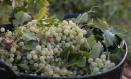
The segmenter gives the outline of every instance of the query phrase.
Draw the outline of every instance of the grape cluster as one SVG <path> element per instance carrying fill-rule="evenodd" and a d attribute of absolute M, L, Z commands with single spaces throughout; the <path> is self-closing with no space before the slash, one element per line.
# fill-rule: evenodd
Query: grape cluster
<path fill-rule="evenodd" d="M 89 57 L 88 61 L 90 65 L 91 74 L 95 74 L 105 72 L 109 70 L 110 69 L 115 66 L 115 63 L 110 61 L 111 60 L 108 60 L 105 54 L 103 54 L 99 57 L 101 58 L 94 58 L 96 59 L 90 58 Z"/>
<path fill-rule="evenodd" d="M 85 37 L 83 36 L 86 34 L 86 30 L 84 30 L 80 28 L 74 23 L 71 21 L 64 21 L 57 26 L 45 27 L 41 27 L 37 26 L 37 22 L 36 20 L 32 20 L 34 21 L 30 22 L 25 26 L 23 26 L 16 28 L 15 32 L 7 31 L 6 33 L 4 28 L 1 28 L 1 32 L 5 32 L 5 37 L 1 37 L 1 39 L 10 38 L 8 39 L 13 39 L 16 41 L 9 47 L 10 51 L 2 50 L 0 50 L 4 52 L 6 51 L 8 53 L 3 54 L 1 51 L 0 54 L 2 54 L 0 58 L 4 60 L 7 64 L 11 66 L 13 70 L 17 72 L 21 72 L 23 70 L 25 71 L 22 73 L 25 73 L 33 75 L 41 75 L 57 77 L 63 77 L 75 75 L 77 74 L 72 72 L 74 72 L 74 71 L 67 69 L 64 65 L 64 63 L 60 56 L 61 52 L 63 52 L 64 48 L 71 47 L 75 50 L 79 50 L 81 45 L 85 43 L 87 41 Z M 18 38 L 18 37 L 22 35 L 22 33 L 29 31 L 35 33 L 36 36 L 39 43 L 35 48 L 30 51 L 25 50 L 21 49 L 20 51 L 19 47 L 24 47 L 24 41 L 16 42 L 17 41 L 23 38 L 22 37 Z M 18 40 L 15 40 L 16 39 Z"/>
<path fill-rule="evenodd" d="M 71 21 L 69 21 L 69 24 L 67 21 L 63 21 L 63 24 L 57 27 L 51 27 L 46 30 L 46 29 L 41 32 L 45 32 L 44 36 L 45 36 L 46 41 L 43 43 L 50 43 L 51 45 L 52 46 L 60 48 L 63 48 L 72 46 L 74 49 L 74 45 L 76 49 L 79 49 L 80 45 L 84 43 L 86 40 L 87 39 L 83 36 L 86 34 L 86 31 L 82 29 L 81 29 L 77 26 L 76 25 L 76 24 Z M 49 47 L 51 46 L 46 46 Z"/>
<path fill-rule="evenodd" d="M 0 39 L 0 47 L 1 45 L 0 52 L 0 60 L 6 63 L 17 73 L 25 74 L 46 76 L 55 77 L 62 77 L 81 76 L 91 74 L 95 74 L 104 72 L 110 69 L 115 66 L 115 63 L 111 61 L 110 60 L 105 53 L 101 53 L 103 54 L 98 58 L 89 58 L 87 59 L 89 64 L 90 70 L 90 72 L 85 70 L 83 67 L 83 69 L 76 66 L 75 68 L 75 66 L 68 68 L 65 64 L 64 60 L 61 57 L 61 53 L 65 50 L 63 49 L 72 47 L 71 48 L 76 51 L 80 51 L 82 46 L 88 42 L 86 37 L 85 36 L 87 33 L 87 31 L 83 29 L 82 29 L 72 21 L 64 21 L 57 24 L 57 26 L 52 24 L 49 25 L 48 22 L 43 21 L 43 26 L 39 26 L 37 23 L 39 22 L 37 20 L 33 20 L 26 25 L 20 27 L 16 27 L 14 31 L 12 32 L 8 30 L 5 31 L 5 28 L 1 28 L 0 30 L 1 34 Z M 25 48 L 27 40 L 32 41 L 33 39 L 33 42 L 31 43 L 37 42 L 37 43 L 34 48 L 31 46 L 33 48 L 29 49 Z M 28 33 L 26 36 L 25 33 Z M 78 53 L 80 52 L 75 52 Z"/>

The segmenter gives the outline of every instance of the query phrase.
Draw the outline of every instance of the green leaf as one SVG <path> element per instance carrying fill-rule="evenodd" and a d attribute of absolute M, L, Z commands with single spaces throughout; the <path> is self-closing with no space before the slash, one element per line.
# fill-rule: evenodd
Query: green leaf
<path fill-rule="evenodd" d="M 29 66 L 26 64 L 19 64 L 18 66 L 25 70 L 29 70 Z"/>
<path fill-rule="evenodd" d="M 66 61 L 67 62 L 69 58 L 69 56 L 71 53 L 75 53 L 74 52 L 72 47 L 67 47 L 69 48 L 64 48 L 64 50 L 61 54 L 60 57 Z"/>
<path fill-rule="evenodd" d="M 30 32 L 24 32 L 23 35 L 23 40 L 29 41 L 32 40 L 37 40 L 37 38 L 35 34 L 36 33 Z"/>
<path fill-rule="evenodd" d="M 26 12 L 21 11 L 15 14 L 15 19 L 13 20 L 13 24 L 16 26 L 20 26 L 29 21 L 32 19 L 31 16 L 26 13 Z"/>
<path fill-rule="evenodd" d="M 30 12 L 30 14 L 34 16 L 32 17 L 39 20 L 46 16 L 47 16 L 48 12 L 48 8 L 46 8 L 50 5 L 49 4 L 47 0 L 28 0 L 28 12 Z"/>
<path fill-rule="evenodd" d="M 116 54 L 110 54 L 110 60 L 116 62 L 114 63 L 119 63 L 120 60 L 117 58 Z"/>
<path fill-rule="evenodd" d="M 87 23 L 88 21 L 88 13 L 86 13 L 79 15 L 76 19 L 76 23 L 79 24 Z"/>
<path fill-rule="evenodd" d="M 44 7 L 40 9 L 39 13 L 36 18 L 39 20 L 46 16 L 47 14 L 47 12 L 45 11 L 47 11 L 45 7 Z"/>
<path fill-rule="evenodd" d="M 92 50 L 90 52 L 90 58 L 98 58 L 103 50 L 103 47 L 101 43 L 99 42 L 95 44 L 94 43 Z"/>
<path fill-rule="evenodd" d="M 85 43 L 81 45 L 80 50 L 85 51 L 91 50 L 90 49 L 90 47 L 87 41 Z"/>
<path fill-rule="evenodd" d="M 65 48 L 64 51 L 65 52 L 62 52 L 60 56 L 61 56 L 61 57 L 65 62 L 65 64 L 69 67 L 75 65 L 79 67 L 85 67 L 86 65 L 86 58 L 89 57 L 89 53 L 85 51 L 78 52 L 74 52 L 72 48 L 70 46 L 69 48 Z"/>
<path fill-rule="evenodd" d="M 101 27 L 103 29 L 109 29 L 110 25 L 104 20 L 98 19 L 98 22 L 100 26 L 98 27 Z"/>
<path fill-rule="evenodd" d="M 77 61 L 76 64 L 78 67 L 85 67 L 86 65 L 86 57 L 80 56 Z"/>
<path fill-rule="evenodd" d="M 109 30 L 105 30 L 103 35 L 105 44 L 107 47 L 111 46 L 116 42 L 116 38 L 115 34 L 114 34 Z"/>
<path fill-rule="evenodd" d="M 118 29 L 119 28 L 113 27 L 111 27 L 110 30 L 112 33 L 122 38 L 124 38 L 124 35 L 127 33 L 121 33 L 123 32 Z"/>
<path fill-rule="evenodd" d="M 23 48 L 27 50 L 31 50 L 36 48 L 35 47 L 39 44 L 38 43 L 37 41 L 30 40 L 32 41 L 25 41 L 25 43 L 23 44 L 25 44 Z"/>
<path fill-rule="evenodd" d="M 89 58 L 90 53 L 87 51 L 80 51 L 81 54 L 87 58 Z"/>
<path fill-rule="evenodd" d="M 123 56 L 125 53 L 125 49 L 121 48 L 116 48 L 118 49 L 114 49 L 112 53 L 110 55 L 110 59 L 115 62 L 118 63 L 122 60 Z"/>
<path fill-rule="evenodd" d="M 71 54 L 69 59 L 68 62 L 68 66 L 72 66 L 75 65 L 79 67 L 85 67 L 86 65 L 86 57 L 79 53 L 75 54 Z"/>
<path fill-rule="evenodd" d="M 91 36 L 87 38 L 87 41 L 90 49 L 93 48 L 94 44 L 96 44 L 96 40 L 94 35 L 91 35 Z"/>

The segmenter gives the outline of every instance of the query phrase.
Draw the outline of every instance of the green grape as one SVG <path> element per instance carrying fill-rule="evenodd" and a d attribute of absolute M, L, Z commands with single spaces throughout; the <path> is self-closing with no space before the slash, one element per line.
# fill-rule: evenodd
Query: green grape
<path fill-rule="evenodd" d="M 20 46 L 24 46 L 24 42 L 20 42 L 19 44 Z"/>
<path fill-rule="evenodd" d="M 41 46 L 39 44 L 37 47 L 36 45 L 36 50 L 41 51 Z"/>
<path fill-rule="evenodd" d="M 51 70 L 47 73 L 50 75 L 53 75 L 54 72 Z"/>
<path fill-rule="evenodd" d="M 90 63 L 94 62 L 93 61 L 93 58 L 89 58 L 88 61 Z"/>
<path fill-rule="evenodd" d="M 97 67 L 94 67 L 93 69 L 93 73 L 97 73 L 101 70 Z"/>
<path fill-rule="evenodd" d="M 27 59 L 30 60 L 32 59 L 32 55 L 31 54 L 27 54 Z"/>
<path fill-rule="evenodd" d="M 34 67 L 38 67 L 40 65 L 38 63 L 34 63 Z"/>
<path fill-rule="evenodd" d="M 9 61 L 12 63 L 14 60 L 14 58 L 12 57 L 8 59 L 10 60 Z"/>
<path fill-rule="evenodd" d="M 37 61 L 38 59 L 38 57 L 35 53 L 33 56 L 33 60 Z"/>
<path fill-rule="evenodd" d="M 104 54 L 102 54 L 101 57 L 101 59 L 106 59 L 106 55 Z"/>
<path fill-rule="evenodd" d="M 5 32 L 5 28 L 2 27 L 0 30 L 1 32 Z"/>
<path fill-rule="evenodd" d="M 12 37 L 12 32 L 11 31 L 7 31 L 6 34 L 7 37 Z"/>
<path fill-rule="evenodd" d="M 60 77 L 60 75 L 58 74 L 53 74 L 53 77 Z"/>
<path fill-rule="evenodd" d="M 10 51 L 13 53 L 17 52 L 16 51 L 16 47 L 11 47 Z"/>
<path fill-rule="evenodd" d="M 17 55 L 16 59 L 19 60 L 21 59 L 21 56 L 19 55 Z"/>

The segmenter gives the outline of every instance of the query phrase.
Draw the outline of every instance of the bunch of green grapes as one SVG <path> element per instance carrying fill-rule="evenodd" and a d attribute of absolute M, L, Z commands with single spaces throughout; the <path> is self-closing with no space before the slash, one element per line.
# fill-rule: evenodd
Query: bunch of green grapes
<path fill-rule="evenodd" d="M 103 54 L 99 57 L 101 58 L 94 58 L 96 59 L 90 58 L 89 57 L 88 61 L 90 65 L 91 74 L 101 73 L 107 71 L 116 65 L 115 64 L 115 63 L 110 61 L 109 58 L 108 60 L 106 54 Z"/>
<path fill-rule="evenodd" d="M 86 34 L 86 30 L 84 30 L 80 28 L 74 23 L 71 21 L 64 21 L 57 26 L 51 25 L 53 26 L 47 27 L 37 26 L 37 22 L 38 21 L 34 20 L 33 21 L 24 26 L 19 27 L 18 26 L 14 32 L 9 31 L 9 30 L 5 32 L 5 28 L 1 28 L 1 32 L 5 34 L 4 36 L 1 36 L 2 43 L 6 38 L 6 42 L 12 40 L 12 44 L 11 42 L 9 48 L 8 46 L 9 51 L 3 49 L 0 51 L 7 52 L 7 53 L 2 54 L 4 53 L 0 52 L 1 56 L 1 59 L 6 62 L 9 66 L 13 68 L 13 70 L 19 73 L 20 72 L 24 70 L 25 71 L 21 73 L 27 73 L 33 75 L 43 75 L 56 77 L 60 77 L 76 75 L 76 73 L 73 73 L 74 71 L 67 69 L 64 65 L 64 63 L 60 56 L 61 52 L 63 52 L 64 49 L 68 47 L 72 47 L 75 50 L 79 50 L 81 45 L 87 41 L 85 37 L 83 36 Z M 23 48 L 25 45 L 24 37 L 23 36 L 25 32 L 30 32 L 35 33 L 36 38 L 37 36 L 37 41 L 40 43 L 34 47 L 36 48 L 29 50 L 31 51 L 26 50 Z M 5 42 L 4 44 L 6 45 Z M 21 50 L 20 48 L 21 46 Z"/>
<path fill-rule="evenodd" d="M 63 52 L 64 48 L 66 48 L 66 47 L 73 47 L 74 49 L 79 50 L 80 49 L 80 45 L 87 41 L 86 40 L 84 36 L 86 34 L 86 31 L 82 29 L 81 29 L 74 23 L 72 21 L 67 22 L 67 21 L 64 21 L 56 27 L 56 26 L 52 26 L 52 27 L 45 27 L 45 28 L 40 28 L 40 29 L 37 29 L 37 27 L 35 29 L 33 29 L 34 27 L 31 27 L 31 31 L 33 31 L 33 32 L 37 32 L 38 35 L 37 36 L 39 36 L 39 37 L 44 37 L 41 40 L 39 39 L 41 41 L 42 44 L 41 45 L 36 46 L 36 49 L 30 52 L 30 54 L 27 55 L 27 57 L 29 61 L 32 60 L 33 57 L 34 61 L 37 61 L 37 62 L 40 61 L 40 63 L 36 63 L 36 64 L 33 63 L 32 64 L 37 65 L 33 67 L 36 67 L 37 66 L 38 68 L 36 68 L 37 70 L 38 68 L 43 68 L 44 70 L 43 73 L 46 74 L 47 76 L 49 75 L 49 76 L 69 76 L 69 75 L 75 75 L 75 74 L 73 74 L 73 72 L 67 69 L 66 69 L 66 67 L 65 68 L 62 59 L 61 59 L 60 54 L 61 54 L 61 52 Z M 35 30 L 39 30 L 39 32 Z M 41 65 L 38 67 L 38 65 Z M 40 31 L 40 30 L 42 30 Z M 40 36 L 39 35 L 40 35 Z M 63 70 L 63 71 L 62 71 Z"/>

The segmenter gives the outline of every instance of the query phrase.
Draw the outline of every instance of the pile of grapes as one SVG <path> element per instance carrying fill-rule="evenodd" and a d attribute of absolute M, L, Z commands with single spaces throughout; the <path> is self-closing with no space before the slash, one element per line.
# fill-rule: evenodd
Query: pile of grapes
<path fill-rule="evenodd" d="M 70 77 L 83 76 L 87 76 L 91 74 L 96 74 L 101 73 L 107 71 L 112 68 L 116 65 L 115 61 L 112 61 L 111 58 L 110 54 L 111 54 L 110 50 L 106 50 L 103 48 L 108 46 L 109 45 L 106 46 L 106 42 L 108 42 L 108 40 L 104 40 L 104 36 L 104 32 L 99 34 L 103 39 L 98 39 L 98 38 L 94 32 L 97 32 L 92 29 L 93 28 L 83 28 L 71 20 L 67 21 L 62 21 L 62 22 L 55 19 L 47 19 L 49 18 L 38 21 L 37 20 L 33 20 L 25 25 L 17 27 L 15 27 L 13 31 L 6 30 L 5 28 L 1 27 L 0 30 L 0 60 L 4 62 L 9 66 L 17 73 L 20 74 L 24 74 L 37 75 L 51 77 Z M 111 33 L 109 33 L 111 37 L 115 36 L 115 34 Z M 105 31 L 105 34 L 107 34 L 107 31 Z"/>

